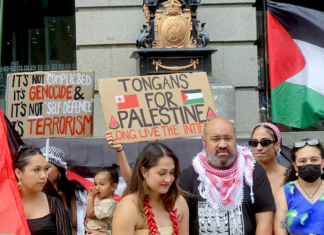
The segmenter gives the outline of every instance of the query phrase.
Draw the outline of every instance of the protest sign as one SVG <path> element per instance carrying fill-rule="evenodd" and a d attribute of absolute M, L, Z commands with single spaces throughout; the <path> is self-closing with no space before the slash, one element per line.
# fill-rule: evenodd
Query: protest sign
<path fill-rule="evenodd" d="M 91 137 L 93 130 L 93 104 L 94 74 L 92 71 L 54 71 L 50 72 L 14 73 L 8 75 L 7 84 L 7 92 L 6 96 L 7 102 L 7 116 L 19 134 L 23 139 L 34 138 L 49 138 L 58 137 L 62 138 L 77 137 Z"/>
<path fill-rule="evenodd" d="M 192 73 L 190 74 L 181 73 L 177 74 L 159 75 L 103 79 L 97 79 L 99 93 L 106 123 L 107 129 L 111 131 L 116 138 L 116 143 L 129 143 L 158 140 L 201 136 L 203 132 L 203 127 L 207 121 L 216 117 L 215 107 L 208 81 L 206 73 Z"/>

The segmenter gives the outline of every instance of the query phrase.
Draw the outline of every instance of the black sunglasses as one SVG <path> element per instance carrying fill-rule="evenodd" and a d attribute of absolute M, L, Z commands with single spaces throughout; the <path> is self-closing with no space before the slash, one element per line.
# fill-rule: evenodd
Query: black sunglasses
<path fill-rule="evenodd" d="M 311 145 L 309 146 L 314 146 L 319 144 L 320 143 L 319 139 L 311 139 L 313 140 L 302 141 L 298 141 L 294 143 L 294 147 L 297 148 L 301 148 L 303 147 L 307 145 L 305 144 Z"/>
<path fill-rule="evenodd" d="M 262 140 L 259 142 L 256 140 L 251 140 L 249 141 L 249 145 L 252 147 L 257 147 L 260 142 L 261 145 L 263 147 L 265 147 L 271 145 L 269 144 L 273 144 L 277 142 L 272 140 L 266 139 L 264 140 Z"/>

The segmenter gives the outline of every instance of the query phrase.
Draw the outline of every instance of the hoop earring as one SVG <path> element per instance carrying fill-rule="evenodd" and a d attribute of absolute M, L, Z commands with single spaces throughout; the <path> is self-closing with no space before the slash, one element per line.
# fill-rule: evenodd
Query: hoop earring
<path fill-rule="evenodd" d="M 20 181 L 17 183 L 19 190 L 21 190 L 22 183 Z"/>
<path fill-rule="evenodd" d="M 145 177 L 143 183 L 144 192 L 147 196 L 149 193 L 149 191 L 147 183 Z"/>

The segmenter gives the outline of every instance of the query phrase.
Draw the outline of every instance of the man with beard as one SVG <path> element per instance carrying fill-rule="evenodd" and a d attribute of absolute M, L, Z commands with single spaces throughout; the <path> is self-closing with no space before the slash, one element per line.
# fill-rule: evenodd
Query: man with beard
<path fill-rule="evenodd" d="M 190 211 L 190 235 L 257 235 L 272 235 L 273 212 L 275 209 L 275 205 L 269 181 L 265 172 L 261 165 L 256 162 L 250 150 L 236 144 L 236 137 L 234 128 L 232 124 L 223 118 L 217 118 L 210 121 L 205 125 L 204 134 L 202 138 L 204 149 L 194 158 L 192 166 L 184 170 L 180 176 L 179 183 L 182 189 L 191 194 L 187 196 L 187 201 Z"/>

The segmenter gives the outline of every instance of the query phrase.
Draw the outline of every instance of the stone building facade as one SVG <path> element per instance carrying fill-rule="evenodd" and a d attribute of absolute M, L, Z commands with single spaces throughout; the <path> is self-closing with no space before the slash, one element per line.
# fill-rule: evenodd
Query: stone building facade
<path fill-rule="evenodd" d="M 235 108 L 236 130 L 239 137 L 249 138 L 251 131 L 256 124 L 260 122 L 260 101 L 258 71 L 258 48 L 257 44 L 259 28 L 257 24 L 258 12 L 255 6 L 257 0 L 203 0 L 198 10 L 198 19 L 206 24 L 205 28 L 211 38 L 208 46 L 217 50 L 212 57 L 213 76 L 220 82 L 229 83 L 235 85 Z M 131 76 L 137 76 L 136 61 L 130 57 L 133 52 L 137 50 L 135 44 L 145 19 L 142 7 L 143 0 L 77 0 L 68 2 L 75 7 L 75 23 L 76 31 L 73 37 L 76 41 L 76 66 L 72 65 L 73 69 L 95 71 L 96 78 L 107 78 Z M 106 128 L 97 87 L 95 87 L 94 118 L 94 138 L 102 138 Z M 305 138 L 318 138 L 324 142 L 324 131 L 300 131 L 298 132 L 282 132 L 283 144 L 290 146 L 296 141 Z M 0 108 L 5 107 L 5 76 L 0 79 Z M 47 17 L 47 22 L 55 20 L 65 22 L 65 17 Z M 1 64 L 9 69 L 10 64 Z M 70 19 L 74 18 L 74 7 Z M 62 45 L 68 44 L 62 41 Z M 68 13 L 63 12 L 63 16 Z"/>
<path fill-rule="evenodd" d="M 204 0 L 198 10 L 198 20 L 207 23 L 205 27 L 210 36 L 210 42 L 208 46 L 218 50 L 212 57 L 213 65 L 213 76 L 221 82 L 232 83 L 235 87 L 236 109 L 236 129 L 239 136 L 248 136 L 252 129 L 259 121 L 259 94 L 257 89 L 258 83 L 257 52 L 257 46 L 253 44 L 256 40 L 256 9 L 251 5 L 256 2 L 252 0 Z M 132 76 L 136 76 L 136 60 L 129 58 L 136 49 L 135 43 L 145 19 L 142 7 L 143 0 L 76 0 L 76 33 L 77 55 L 77 70 L 94 70 L 97 78 L 106 78 Z M 102 137 L 106 128 L 98 92 L 96 87 L 95 95 L 94 120 L 94 137 Z"/>

